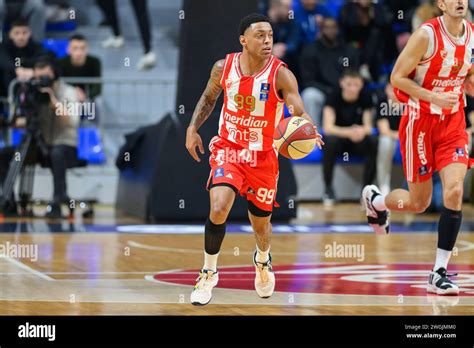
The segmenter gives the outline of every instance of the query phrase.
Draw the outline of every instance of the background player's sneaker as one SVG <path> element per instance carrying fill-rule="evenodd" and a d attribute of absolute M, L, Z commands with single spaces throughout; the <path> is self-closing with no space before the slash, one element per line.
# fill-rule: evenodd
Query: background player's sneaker
<path fill-rule="evenodd" d="M 212 289 L 217 285 L 218 281 L 218 273 L 203 269 L 200 273 L 198 278 L 196 280 L 197 282 L 190 296 L 190 300 L 193 305 L 202 306 L 207 304 L 211 301 L 212 295 Z"/>
<path fill-rule="evenodd" d="M 275 285 L 275 276 L 272 268 L 271 261 L 272 261 L 271 254 L 269 254 L 269 260 L 264 263 L 257 262 L 256 259 L 257 251 L 255 251 L 253 259 L 254 264 L 256 269 L 255 284 L 255 288 L 258 294 L 262 298 L 269 298 L 273 293 Z"/>
<path fill-rule="evenodd" d="M 333 207 L 335 203 L 335 196 L 334 192 L 332 188 L 326 188 L 322 198 L 323 206 L 327 208 Z"/>
<path fill-rule="evenodd" d="M 124 46 L 125 42 L 124 38 L 121 36 L 112 36 L 110 37 L 104 41 L 102 43 L 103 48 L 119 48 L 123 46 Z"/>
<path fill-rule="evenodd" d="M 448 274 L 445 268 L 442 267 L 437 270 L 430 273 L 427 289 L 428 293 L 434 293 L 440 295 L 459 295 L 459 287 L 448 278 L 458 274 Z"/>
<path fill-rule="evenodd" d="M 373 228 L 376 234 L 388 234 L 389 232 L 390 214 L 388 210 L 383 211 L 379 211 L 375 209 L 372 203 L 375 198 L 381 194 L 377 186 L 373 185 L 369 185 L 364 187 L 362 194 L 362 199 L 364 203 L 366 211 L 366 215 L 368 220 L 369 225 Z"/>

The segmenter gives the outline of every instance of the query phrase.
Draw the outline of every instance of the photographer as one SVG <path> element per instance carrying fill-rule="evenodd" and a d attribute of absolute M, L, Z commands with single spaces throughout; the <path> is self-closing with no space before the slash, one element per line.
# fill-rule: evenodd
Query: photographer
<path fill-rule="evenodd" d="M 77 149 L 79 118 L 77 111 L 78 109 L 79 97 L 75 88 L 60 81 L 58 71 L 52 62 L 46 59 L 39 59 L 34 66 L 34 80 L 29 82 L 33 86 L 28 94 L 35 94 L 33 113 L 37 116 L 17 117 L 15 121 L 15 127 L 26 127 L 29 132 L 35 132 L 34 148 L 30 150 L 36 154 L 37 162 L 52 169 L 54 189 L 53 203 L 48 207 L 47 217 L 58 218 L 62 217 L 61 210 L 61 203 L 69 203 L 66 187 L 66 169 L 74 166 L 77 162 Z M 16 149 L 5 148 L 0 151 L 0 179 L 4 182 L 10 161 Z M 39 125 L 34 125 L 33 121 Z"/>

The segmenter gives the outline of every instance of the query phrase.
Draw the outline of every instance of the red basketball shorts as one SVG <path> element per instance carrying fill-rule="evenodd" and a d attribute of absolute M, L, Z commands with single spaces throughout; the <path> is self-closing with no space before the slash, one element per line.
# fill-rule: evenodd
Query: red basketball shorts
<path fill-rule="evenodd" d="M 209 147 L 211 154 L 209 161 L 211 170 L 207 185 L 208 190 L 215 186 L 228 186 L 251 202 L 258 208 L 266 212 L 271 212 L 274 205 L 278 206 L 275 201 L 276 196 L 279 171 L 277 154 L 276 150 L 264 151 L 251 151 L 230 142 L 216 135 L 210 142 Z"/>
<path fill-rule="evenodd" d="M 468 137 L 466 127 L 464 109 L 450 115 L 440 115 L 421 113 L 407 106 L 404 115 L 401 120 L 399 130 L 401 154 L 402 154 L 404 171 L 408 182 L 422 182 L 428 180 L 432 177 L 434 170 L 439 171 L 448 165 L 454 163 L 462 163 L 468 165 L 469 161 L 468 146 Z"/>

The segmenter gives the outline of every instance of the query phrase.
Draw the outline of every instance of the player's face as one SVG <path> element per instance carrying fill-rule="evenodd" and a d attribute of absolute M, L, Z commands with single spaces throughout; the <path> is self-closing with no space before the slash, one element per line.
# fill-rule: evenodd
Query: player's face
<path fill-rule="evenodd" d="M 30 39 L 31 35 L 31 31 L 29 27 L 25 26 L 17 26 L 12 28 L 9 34 L 9 38 L 12 40 L 16 47 L 22 48 L 26 46 L 28 43 Z"/>
<path fill-rule="evenodd" d="M 466 17 L 468 9 L 468 0 L 439 0 L 438 2 L 438 6 L 439 6 L 441 10 L 450 16 L 456 18 L 462 18 Z"/>
<path fill-rule="evenodd" d="M 331 41 L 333 41 L 337 39 L 338 33 L 338 26 L 337 22 L 333 19 L 328 19 L 324 20 L 322 25 L 321 32 L 324 37 Z"/>
<path fill-rule="evenodd" d="M 271 55 L 273 46 L 273 32 L 270 23 L 264 22 L 257 23 L 253 23 L 247 30 L 243 36 L 241 36 L 241 44 L 248 50 L 251 55 L 260 57 L 263 59 L 268 57 Z"/>
<path fill-rule="evenodd" d="M 344 95 L 351 100 L 357 99 L 363 87 L 363 81 L 360 77 L 356 77 L 346 76 L 340 82 L 340 86 L 343 91 Z"/>
<path fill-rule="evenodd" d="M 68 54 L 70 55 L 73 62 L 82 63 L 85 61 L 88 51 L 88 47 L 86 41 L 80 40 L 72 40 L 69 45 L 68 50 Z"/>

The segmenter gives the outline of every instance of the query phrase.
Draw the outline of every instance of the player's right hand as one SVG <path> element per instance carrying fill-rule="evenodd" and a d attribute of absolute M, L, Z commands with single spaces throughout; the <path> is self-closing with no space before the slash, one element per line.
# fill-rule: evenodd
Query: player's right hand
<path fill-rule="evenodd" d="M 434 93 L 433 97 L 431 102 L 436 105 L 444 109 L 452 109 L 456 104 L 459 100 L 459 94 L 454 92 L 443 92 L 441 93 Z"/>
<path fill-rule="evenodd" d="M 194 159 L 198 162 L 202 162 L 198 155 L 196 151 L 196 147 L 198 147 L 201 154 L 205 154 L 204 149 L 201 137 L 200 136 L 195 129 L 191 128 L 187 128 L 186 141 L 186 147 L 189 152 Z"/>

